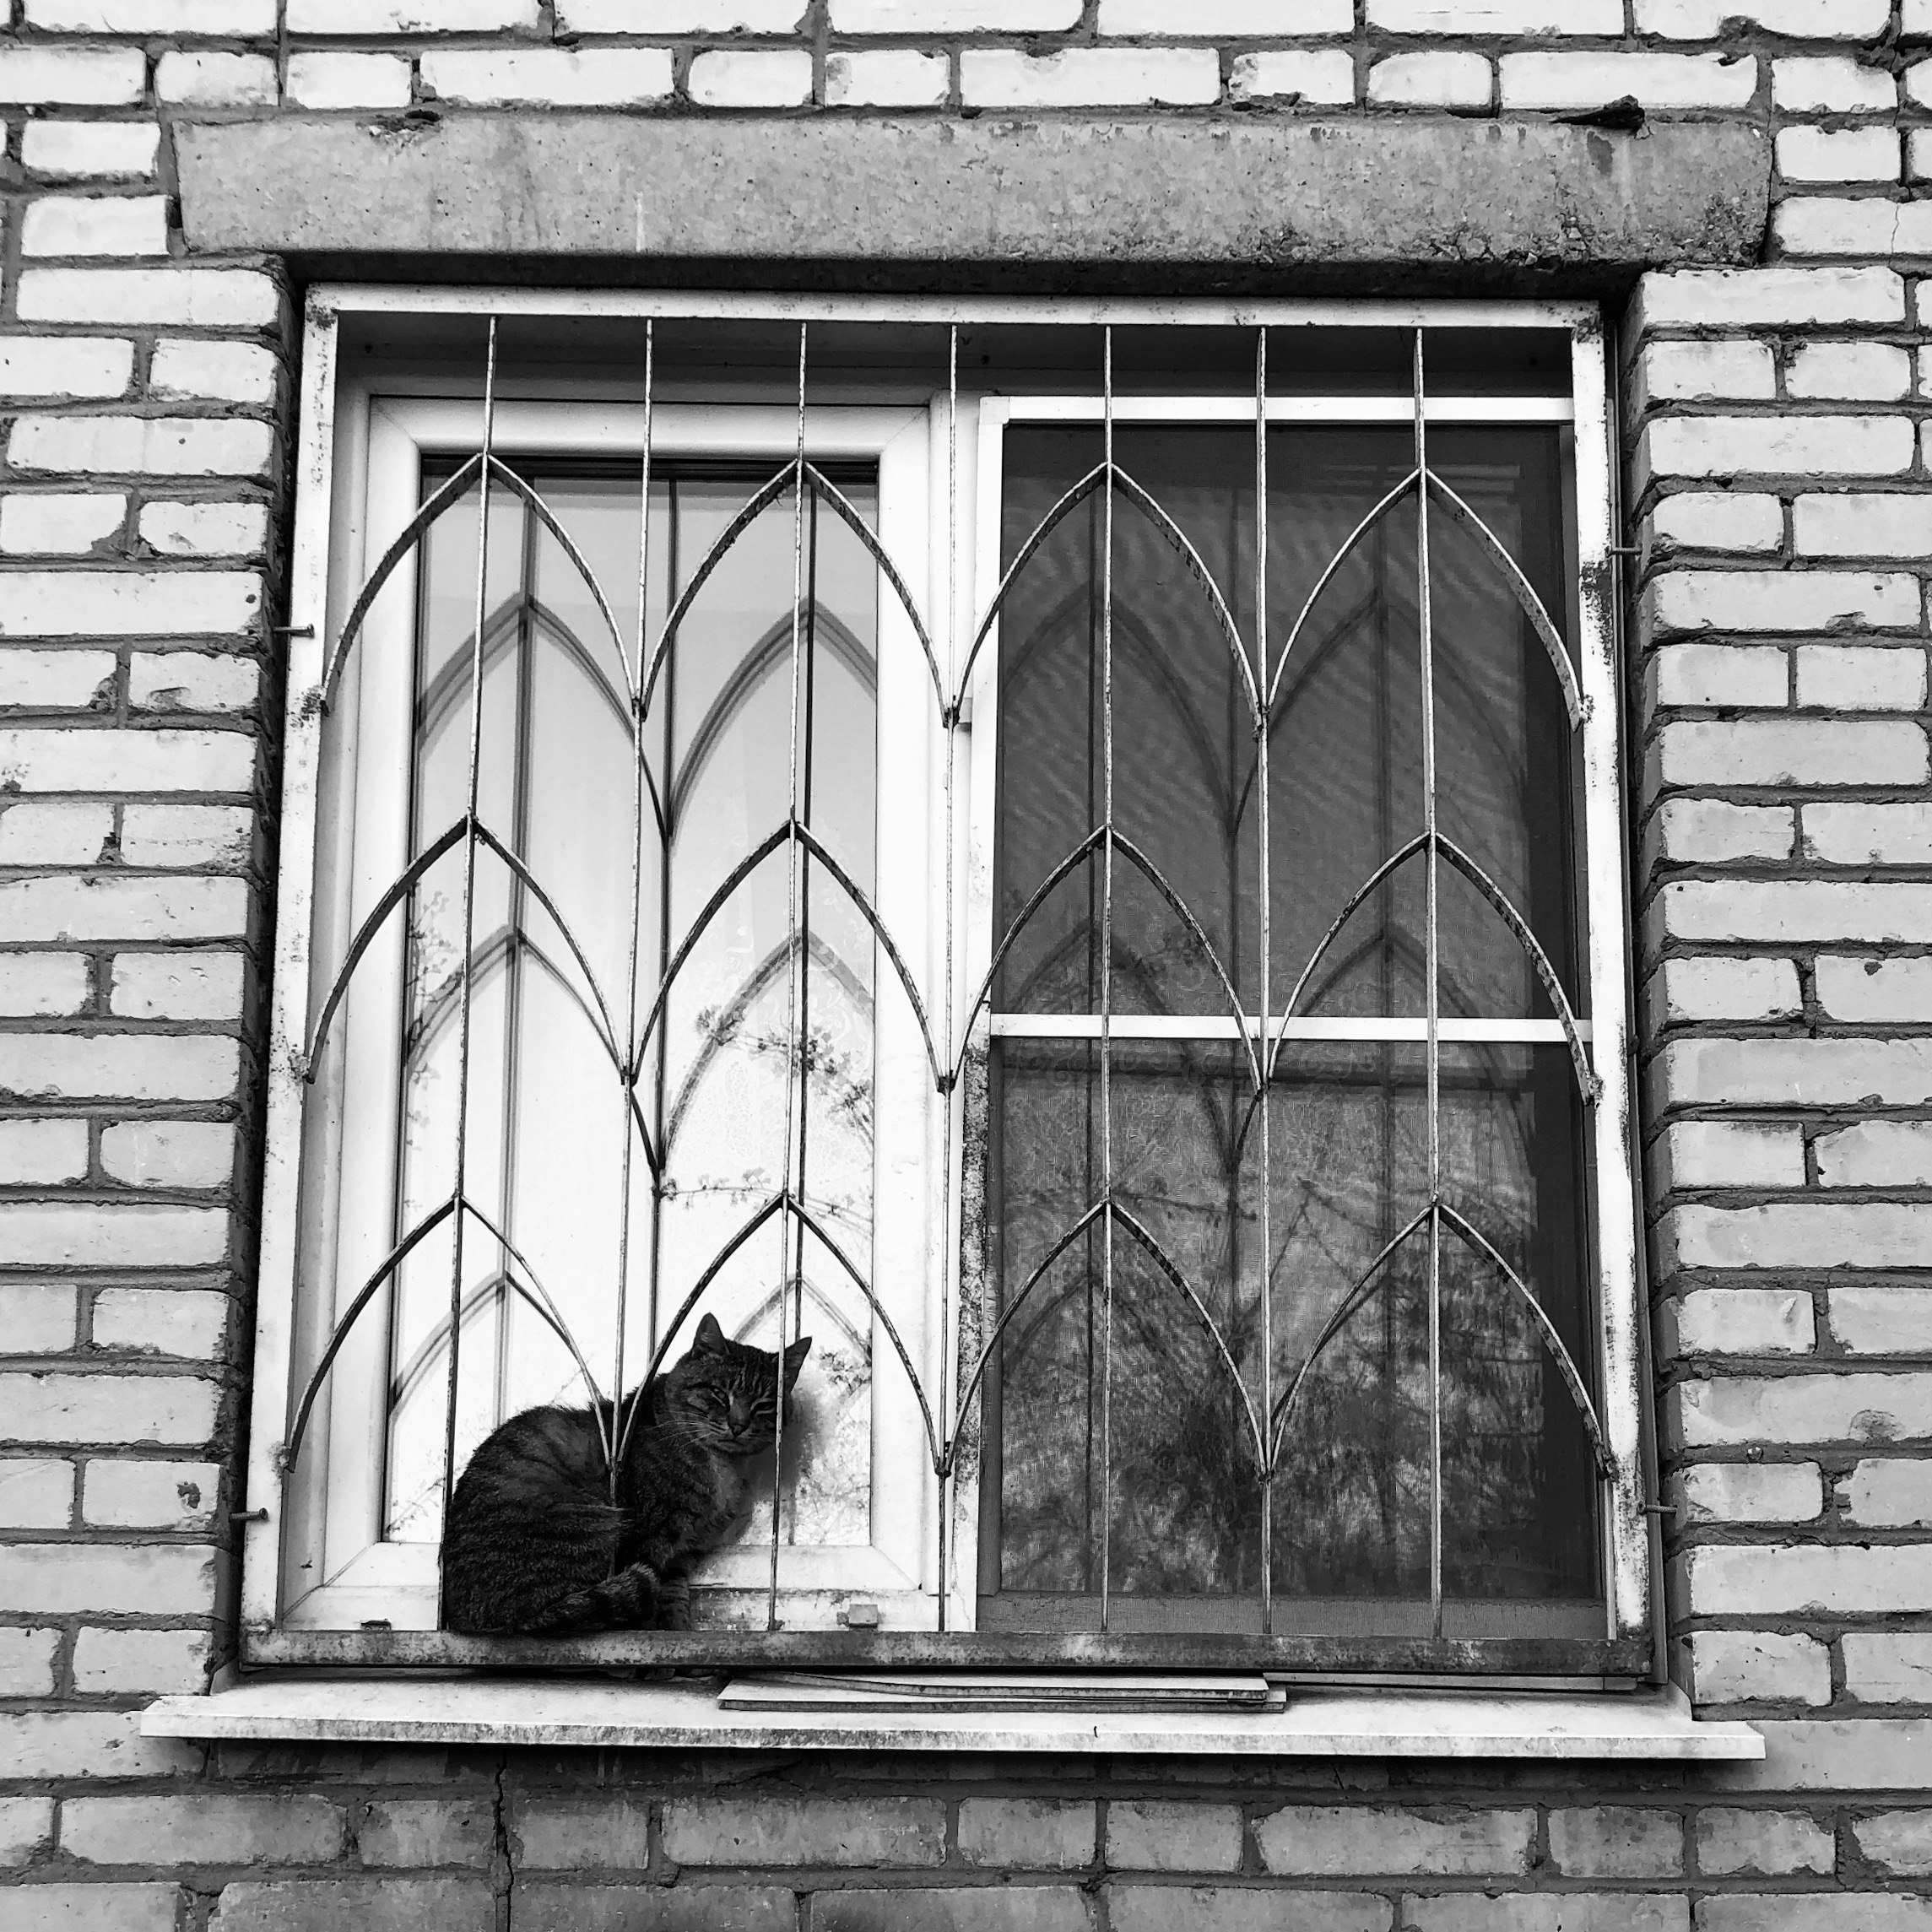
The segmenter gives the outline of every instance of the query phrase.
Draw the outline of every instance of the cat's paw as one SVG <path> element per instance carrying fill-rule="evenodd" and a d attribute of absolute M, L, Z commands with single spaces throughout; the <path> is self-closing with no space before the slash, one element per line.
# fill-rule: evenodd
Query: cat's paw
<path fill-rule="evenodd" d="M 657 1623 L 658 1628 L 668 1631 L 686 1632 L 692 1628 L 692 1601 L 690 1587 L 687 1578 L 667 1579 L 658 1596 Z"/>

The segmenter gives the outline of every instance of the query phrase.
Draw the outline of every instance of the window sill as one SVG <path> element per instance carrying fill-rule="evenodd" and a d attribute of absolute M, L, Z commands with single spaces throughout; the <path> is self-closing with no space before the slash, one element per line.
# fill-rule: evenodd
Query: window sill
<path fill-rule="evenodd" d="M 1236 1714 L 1216 1712 L 892 1712 L 725 1710 L 706 1684 L 260 1675 L 233 1680 L 208 1697 L 163 1697 L 143 1713 L 143 1735 L 184 1739 L 772 1750 L 917 1750 L 1267 1757 L 1417 1757 L 1734 1762 L 1762 1759 L 1762 1737 L 1742 1722 L 1697 1722 L 1676 1690 L 1606 1694 L 1290 1689 L 1285 1711 Z"/>

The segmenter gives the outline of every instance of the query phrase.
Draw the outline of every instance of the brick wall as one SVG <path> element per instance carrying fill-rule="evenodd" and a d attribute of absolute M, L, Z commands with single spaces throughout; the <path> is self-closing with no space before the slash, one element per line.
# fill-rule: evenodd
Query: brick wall
<path fill-rule="evenodd" d="M 7 1929 L 391 1928 L 1262 1927 L 1502 1932 L 1891 1932 L 1932 1925 L 1932 862 L 1924 582 L 1932 503 L 1932 0 L 16 0 L 0 54 L 6 214 L 0 310 L 0 1854 Z M 170 203 L 172 118 L 530 103 L 663 111 L 1005 108 L 1525 115 L 1588 111 L 1631 96 L 1651 114 L 1732 114 L 1776 129 L 1778 196 L 1761 268 L 1648 277 L 1624 318 L 1636 704 L 1652 1265 L 1677 1664 L 1704 1707 L 1764 1721 L 1766 1765 L 1712 1772 L 1424 1763 L 1220 1765 L 183 1747 L 137 1737 L 145 1696 L 201 1686 L 224 1646 L 233 1457 L 243 1378 L 277 689 L 275 548 L 290 409 L 289 301 L 278 263 L 187 257 Z"/>

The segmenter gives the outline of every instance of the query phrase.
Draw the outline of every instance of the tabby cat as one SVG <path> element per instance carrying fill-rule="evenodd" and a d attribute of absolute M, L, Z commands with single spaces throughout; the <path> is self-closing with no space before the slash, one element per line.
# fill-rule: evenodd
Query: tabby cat
<path fill-rule="evenodd" d="M 775 1443 L 780 1361 L 774 1353 L 728 1340 L 709 1313 L 701 1320 L 690 1353 L 646 1387 L 622 1460 L 615 1502 L 593 1410 L 537 1407 L 506 1421 L 478 1448 L 457 1481 L 446 1523 L 442 1553 L 444 1625 L 468 1632 L 585 1632 L 616 1628 L 690 1628 L 691 1567 L 722 1542 L 746 1502 L 749 1460 Z M 783 1351 L 783 1396 L 788 1399 L 812 1343 L 808 1336 Z"/>

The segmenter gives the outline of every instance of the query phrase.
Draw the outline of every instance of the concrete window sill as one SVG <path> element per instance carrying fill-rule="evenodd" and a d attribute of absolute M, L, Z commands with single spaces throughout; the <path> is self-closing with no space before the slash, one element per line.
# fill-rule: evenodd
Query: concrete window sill
<path fill-rule="evenodd" d="M 718 1749 L 993 1751 L 1267 1757 L 1409 1757 L 1750 1762 L 1764 1756 L 1763 1738 L 1745 1723 L 1697 1722 L 1680 1692 L 1513 1692 L 1290 1688 L 1285 1711 L 1266 1713 L 855 1712 L 723 1709 L 707 1684 L 263 1675 L 231 1680 L 207 1697 L 164 1697 L 143 1714 L 143 1735 L 192 1739 Z"/>

